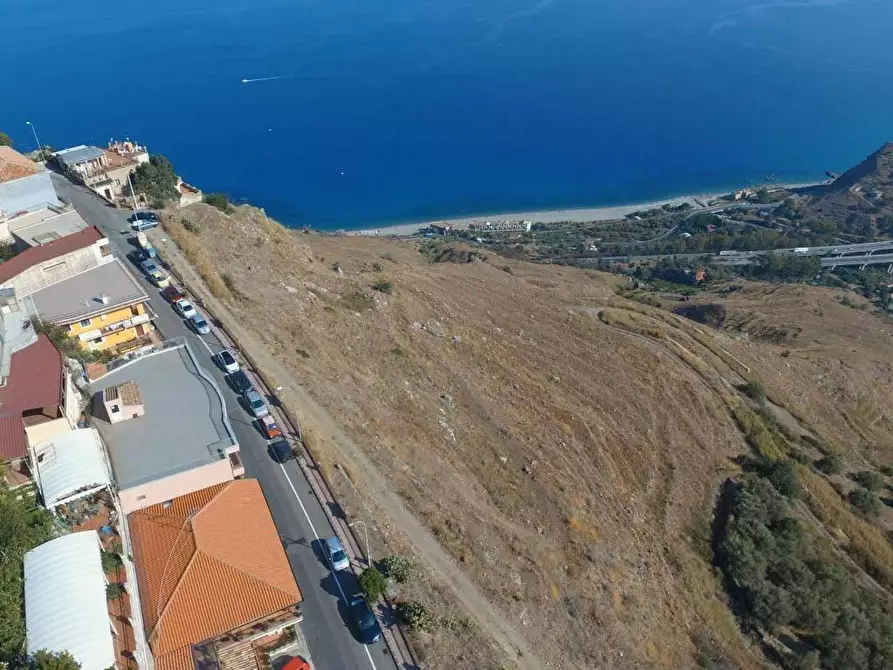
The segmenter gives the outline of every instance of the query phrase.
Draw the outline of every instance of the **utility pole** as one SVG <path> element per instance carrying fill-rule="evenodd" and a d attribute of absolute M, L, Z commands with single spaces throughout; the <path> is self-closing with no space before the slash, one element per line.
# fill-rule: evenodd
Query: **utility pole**
<path fill-rule="evenodd" d="M 371 566 L 372 563 L 371 560 L 370 548 L 368 534 L 368 529 L 365 522 L 361 520 L 359 520 L 349 524 L 349 528 L 359 524 L 362 524 L 364 531 L 366 543 L 365 551 L 366 555 L 366 562 L 367 566 Z"/>
<path fill-rule="evenodd" d="M 137 203 L 134 189 L 132 184 L 130 172 L 128 172 L 127 178 L 130 189 L 133 202 L 133 207 L 135 213 L 137 209 Z"/>
<path fill-rule="evenodd" d="M 26 121 L 26 125 L 28 125 L 32 130 L 39 152 L 40 160 L 44 160 L 44 154 L 43 147 L 37 135 L 35 126 L 33 125 L 31 121 Z"/>

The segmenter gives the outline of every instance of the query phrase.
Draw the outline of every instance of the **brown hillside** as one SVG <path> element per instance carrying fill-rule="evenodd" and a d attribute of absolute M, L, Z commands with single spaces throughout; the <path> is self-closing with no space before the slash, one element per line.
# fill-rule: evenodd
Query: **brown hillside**
<path fill-rule="evenodd" d="M 851 454 L 888 463 L 893 457 L 887 415 L 893 390 L 891 330 L 870 314 L 841 305 L 832 290 L 751 285 L 723 300 L 728 310 L 724 333 L 614 295 L 615 277 L 568 268 L 536 265 L 439 247 L 420 254 L 417 243 L 288 233 L 244 206 L 228 217 L 202 204 L 185 211 L 198 233 L 185 232 L 177 215 L 166 224 L 240 322 L 262 341 L 361 447 L 364 453 L 515 630 L 544 668 L 694 668 L 697 648 L 710 638 L 744 669 L 760 665 L 723 602 L 709 565 L 695 550 L 719 482 L 733 469 L 730 458 L 748 451 L 731 411 L 748 411 L 734 385 L 743 382 L 745 365 L 765 383 L 772 400 L 788 409 L 817 438 Z M 487 643 L 487 621 L 471 627 L 449 627 L 416 640 L 430 668 L 495 668 L 511 662 L 534 668 L 532 658 L 513 658 Z M 325 462 L 341 464 L 362 495 L 365 475 L 305 413 L 301 416 Z M 442 612 L 456 612 L 449 586 L 435 577 L 425 597 Z M 382 517 L 376 542 L 413 542 Z"/>

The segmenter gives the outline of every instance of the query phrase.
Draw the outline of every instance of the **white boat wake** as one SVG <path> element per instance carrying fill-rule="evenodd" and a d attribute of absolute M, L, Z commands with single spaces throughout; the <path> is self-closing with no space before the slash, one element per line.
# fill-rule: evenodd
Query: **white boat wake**
<path fill-rule="evenodd" d="M 246 84 L 279 80 L 290 78 L 290 75 L 282 75 L 280 76 L 273 76 L 257 78 L 242 78 L 240 83 Z"/>

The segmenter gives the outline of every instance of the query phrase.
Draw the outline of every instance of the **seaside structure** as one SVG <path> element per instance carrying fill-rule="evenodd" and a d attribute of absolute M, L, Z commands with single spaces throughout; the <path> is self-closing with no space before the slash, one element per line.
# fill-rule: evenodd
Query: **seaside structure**
<path fill-rule="evenodd" d="M 491 221 L 487 220 L 482 222 L 471 222 L 468 227 L 472 232 L 480 233 L 503 232 L 530 232 L 532 226 L 532 222 L 527 220 L 507 220 Z"/>
<path fill-rule="evenodd" d="M 59 151 L 53 154 L 57 162 L 68 175 L 92 189 L 96 193 L 110 202 L 115 203 L 127 193 L 125 189 L 129 177 L 141 163 L 149 162 L 149 154 L 145 146 L 126 140 L 124 142 L 110 141 L 107 148 L 102 149 L 94 146 L 82 145 Z"/>
<path fill-rule="evenodd" d="M 18 215 L 49 206 L 60 206 L 49 171 L 43 166 L 35 162 L 8 146 L 0 146 L 0 222 L 14 218 Z M 5 237 L 2 233 L 2 224 L 0 224 L 0 242 Z"/>
<path fill-rule="evenodd" d="M 144 355 L 91 381 L 90 388 L 93 398 L 92 415 L 108 449 L 121 507 L 126 514 L 212 486 L 228 482 L 244 475 L 239 446 L 229 424 L 221 391 L 199 365 L 188 345 L 179 343 Z"/>

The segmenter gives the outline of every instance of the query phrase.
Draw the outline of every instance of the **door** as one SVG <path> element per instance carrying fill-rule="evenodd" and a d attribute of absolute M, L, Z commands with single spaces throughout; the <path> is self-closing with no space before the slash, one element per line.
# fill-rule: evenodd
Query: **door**
<path fill-rule="evenodd" d="M 143 324 L 140 324 L 136 326 L 136 332 L 137 336 L 143 336 L 147 333 L 145 333 L 145 329 Z"/>

